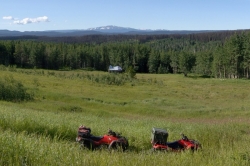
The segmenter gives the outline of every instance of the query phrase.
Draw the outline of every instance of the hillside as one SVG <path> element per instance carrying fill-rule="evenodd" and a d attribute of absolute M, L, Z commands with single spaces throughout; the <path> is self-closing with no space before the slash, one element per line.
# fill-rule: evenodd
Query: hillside
<path fill-rule="evenodd" d="M 215 165 L 219 166 L 230 165 L 249 165 L 250 159 L 248 144 L 250 140 L 249 129 L 249 111 L 250 107 L 249 98 L 249 80 L 229 80 L 209 79 L 196 76 L 185 77 L 175 74 L 158 75 L 154 74 L 137 74 L 135 79 L 130 80 L 122 75 L 111 75 L 106 72 L 70 71 L 64 71 L 16 69 L 12 67 L 6 67 L 1 66 L 0 79 L 1 88 L 4 81 L 19 82 L 16 86 L 9 87 L 14 94 L 17 87 L 23 85 L 29 93 L 34 93 L 34 99 L 22 102 L 15 102 L 0 100 L 0 153 L 0 165 L 109 165 L 113 166 L 122 165 L 128 166 L 135 165 L 157 165 L 167 165 L 165 164 L 190 166 L 197 165 Z M 106 133 L 109 128 L 127 137 L 130 145 L 128 150 L 123 153 L 121 152 L 101 150 L 92 151 L 81 149 L 75 141 L 77 127 L 82 124 L 91 127 L 93 136 L 100 136 Z M 185 133 L 188 137 L 198 140 L 202 145 L 202 149 L 193 153 L 186 151 L 180 153 L 172 152 L 152 152 L 150 140 L 152 127 L 159 127 L 167 130 L 169 134 L 168 142 L 180 139 L 180 133 Z M 116 85 L 111 82 L 124 80 L 124 85 Z"/>
<path fill-rule="evenodd" d="M 0 40 L 32 40 L 50 42 L 80 43 L 94 43 L 117 42 L 133 40 L 136 40 L 140 42 L 145 42 L 162 39 L 171 38 L 175 39 L 182 38 L 193 40 L 208 42 L 209 41 L 222 41 L 234 34 L 243 32 L 247 32 L 250 30 L 235 30 L 227 31 L 229 30 L 219 31 L 210 31 L 206 30 L 192 31 L 180 31 L 172 30 L 174 31 L 166 30 L 141 30 L 130 28 L 117 27 L 112 26 L 112 27 L 107 26 L 105 27 L 90 28 L 86 30 L 62 30 L 40 31 L 27 31 L 23 32 L 15 31 L 4 30 L 0 30 Z"/>

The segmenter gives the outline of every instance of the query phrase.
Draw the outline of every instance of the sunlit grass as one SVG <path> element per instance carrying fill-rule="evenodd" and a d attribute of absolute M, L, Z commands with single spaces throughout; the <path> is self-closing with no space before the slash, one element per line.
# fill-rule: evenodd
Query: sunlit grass
<path fill-rule="evenodd" d="M 190 77 L 186 78 L 181 75 L 170 75 L 136 74 L 136 80 L 128 81 L 123 85 L 110 85 L 99 83 L 79 77 L 87 71 L 68 71 L 21 70 L 17 69 L 13 71 L 0 71 L 0 77 L 12 75 L 17 80 L 21 81 L 25 86 L 34 92 L 34 101 L 18 103 L 0 101 L 0 165 L 20 165 L 24 164 L 33 165 L 161 165 L 250 165 L 249 143 L 250 139 L 249 120 L 250 97 L 249 80 L 231 80 L 207 79 L 196 77 Z M 81 123 L 92 128 L 92 134 L 99 136 L 105 134 L 109 128 L 122 134 L 128 138 L 130 145 L 129 151 L 122 153 L 110 153 L 106 151 L 91 151 L 81 150 L 75 142 L 77 128 Z M 180 133 L 184 133 L 191 138 L 199 140 L 203 146 L 202 150 L 195 153 L 186 152 L 182 153 L 151 153 L 150 137 L 152 127 L 158 127 L 166 129 L 169 133 L 168 141 L 180 140 Z M 90 72 L 89 76 L 93 74 L 99 75 L 108 74 L 101 72 Z"/>

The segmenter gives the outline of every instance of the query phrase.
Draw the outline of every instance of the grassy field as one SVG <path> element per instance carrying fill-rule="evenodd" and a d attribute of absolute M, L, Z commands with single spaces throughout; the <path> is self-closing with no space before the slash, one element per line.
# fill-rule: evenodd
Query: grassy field
<path fill-rule="evenodd" d="M 21 102 L 14 102 L 0 101 L 0 165 L 94 165 L 99 166 L 116 165 L 144 165 L 214 165 L 218 166 L 231 165 L 250 165 L 250 87 L 250 80 L 224 80 L 209 78 L 203 78 L 196 76 L 184 77 L 180 75 L 165 74 L 160 75 L 148 74 L 137 74 L 135 79 L 131 79 L 124 76 L 111 75 L 103 72 L 77 71 L 64 71 L 28 70 L 2 67 L 0 71 L 0 78 L 11 77 L 19 81 L 26 87 L 28 92 L 34 94 L 34 100 Z M 93 135 L 104 135 L 110 128 L 121 133 L 128 138 L 131 147 L 125 152 L 91 151 L 80 149 L 75 140 L 77 128 L 81 124 L 91 127 Z M 169 133 L 168 141 L 180 140 L 180 132 L 202 143 L 203 149 L 193 153 L 189 152 L 173 153 L 151 153 L 150 137 L 152 126 L 166 129 Z"/>

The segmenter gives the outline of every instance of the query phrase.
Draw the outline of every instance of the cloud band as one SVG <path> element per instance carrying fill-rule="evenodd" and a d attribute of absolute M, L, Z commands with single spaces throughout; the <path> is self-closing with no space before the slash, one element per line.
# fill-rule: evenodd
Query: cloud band
<path fill-rule="evenodd" d="M 4 16 L 3 19 L 8 20 L 13 20 L 15 19 L 11 16 Z"/>
<path fill-rule="evenodd" d="M 40 17 L 34 18 L 25 18 L 21 20 L 17 19 L 15 19 L 11 16 L 4 16 L 3 19 L 8 20 L 14 20 L 13 23 L 16 24 L 23 25 L 33 23 L 45 22 L 49 22 L 49 20 L 47 16 Z"/>

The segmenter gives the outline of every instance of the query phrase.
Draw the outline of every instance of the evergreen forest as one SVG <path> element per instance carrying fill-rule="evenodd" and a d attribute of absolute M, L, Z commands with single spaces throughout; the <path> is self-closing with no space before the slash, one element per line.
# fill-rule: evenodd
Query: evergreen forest
<path fill-rule="evenodd" d="M 204 76 L 218 78 L 250 78 L 250 31 L 223 31 L 221 32 L 216 32 L 181 35 L 136 35 L 132 36 L 126 35 L 96 35 L 80 37 L 59 37 L 55 38 L 43 37 L 38 38 L 34 37 L 4 38 L 0 38 L 0 64 L 7 66 L 14 66 L 18 68 L 30 68 L 60 70 L 72 70 L 79 69 L 90 70 L 107 71 L 110 64 L 114 66 L 119 65 L 125 70 L 132 67 L 137 73 L 154 73 L 158 74 L 173 73 L 181 73 L 186 76 L 190 73 L 198 74 Z"/>

